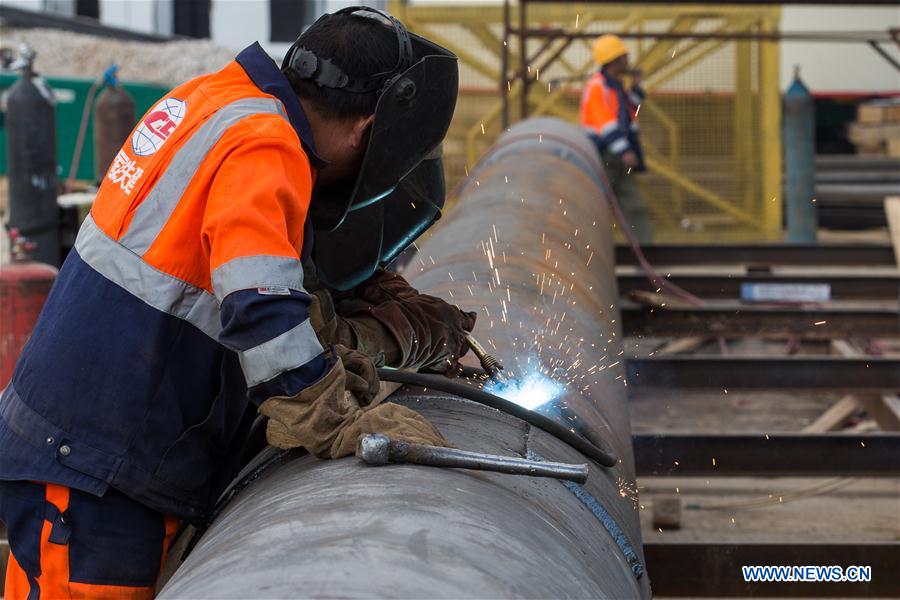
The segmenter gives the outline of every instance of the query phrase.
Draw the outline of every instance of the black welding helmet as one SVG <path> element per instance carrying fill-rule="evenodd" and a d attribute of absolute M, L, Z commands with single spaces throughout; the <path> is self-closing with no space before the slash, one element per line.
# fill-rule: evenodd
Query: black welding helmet
<path fill-rule="evenodd" d="M 408 32 L 400 22 L 385 12 L 367 7 L 350 7 L 334 13 L 377 19 L 396 34 L 399 48 L 398 62 L 392 70 L 363 78 L 348 76 L 330 60 L 321 58 L 302 47 L 302 36 L 287 53 L 282 68 L 320 85 L 352 93 L 377 93 L 378 97 L 367 145 L 357 176 L 348 180 L 316 188 L 309 213 L 316 233 L 314 256 L 320 280 L 333 289 L 348 289 L 370 277 L 376 268 L 389 262 L 439 218 L 444 199 L 444 180 L 440 149 L 454 111 L 458 92 L 458 68 L 456 56 L 444 48 Z"/>
<path fill-rule="evenodd" d="M 336 230 L 316 234 L 313 256 L 319 278 L 325 285 L 333 289 L 346 290 L 368 279 L 378 266 L 386 266 L 440 218 L 445 198 L 445 184 L 442 161 L 439 147 L 424 159 L 382 200 L 351 211 Z"/>
<path fill-rule="evenodd" d="M 445 137 L 454 111 L 458 90 L 458 68 L 456 56 L 444 48 L 408 32 L 402 23 L 386 12 L 369 7 L 358 6 L 341 9 L 334 15 L 349 14 L 363 18 L 374 18 L 396 34 L 399 48 L 398 61 L 392 70 L 363 77 L 350 76 L 331 60 L 317 56 L 302 46 L 302 35 L 286 54 L 281 70 L 290 70 L 294 76 L 312 81 L 318 85 L 354 94 L 379 94 L 366 150 L 356 178 L 316 188 L 315 199 L 310 209 L 314 229 L 318 232 L 334 231 L 350 212 L 361 210 L 387 196 Z M 325 15 L 320 19 L 328 19 L 333 15 Z"/>

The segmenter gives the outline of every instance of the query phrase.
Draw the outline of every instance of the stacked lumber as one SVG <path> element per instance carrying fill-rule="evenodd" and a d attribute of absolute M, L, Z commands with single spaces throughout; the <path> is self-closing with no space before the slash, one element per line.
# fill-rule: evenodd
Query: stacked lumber
<path fill-rule="evenodd" d="M 849 138 L 857 147 L 858 151 L 862 154 L 900 158 L 900 97 L 890 99 L 876 100 L 860 104 L 858 108 L 857 121 L 850 124 L 849 133 Z"/>

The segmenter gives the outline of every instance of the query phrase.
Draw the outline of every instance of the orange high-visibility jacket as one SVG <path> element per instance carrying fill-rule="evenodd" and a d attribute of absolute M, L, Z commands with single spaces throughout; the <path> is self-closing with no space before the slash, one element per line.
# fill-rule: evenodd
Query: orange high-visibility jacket
<path fill-rule="evenodd" d="M 309 254 L 312 242 L 307 217 L 317 165 L 310 128 L 298 100 L 274 62 L 255 44 L 218 72 L 178 86 L 143 116 L 109 168 L 89 217 L 85 221 L 0 403 L 0 479 L 23 479 L 62 484 L 100 495 L 110 486 L 163 513 L 196 521 L 207 507 L 212 481 L 230 448 L 255 415 L 255 404 L 275 395 L 292 395 L 318 380 L 331 366 L 308 319 L 309 295 L 304 291 L 301 259 Z"/>
<path fill-rule="evenodd" d="M 608 151 L 617 156 L 629 150 L 637 150 L 637 117 L 638 107 L 643 98 L 643 91 L 636 85 L 627 95 L 620 82 L 606 75 L 601 69 L 593 74 L 583 92 L 580 108 L 580 124 L 590 132 L 602 151 Z"/>

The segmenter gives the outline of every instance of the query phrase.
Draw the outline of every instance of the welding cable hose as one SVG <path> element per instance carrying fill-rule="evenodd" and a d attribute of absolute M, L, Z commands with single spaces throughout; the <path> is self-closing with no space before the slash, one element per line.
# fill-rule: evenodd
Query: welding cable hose
<path fill-rule="evenodd" d="M 613 467 L 620 461 L 609 449 L 601 448 L 598 444 L 606 445 L 599 439 L 594 443 L 575 433 L 561 424 L 537 412 L 527 409 L 501 397 L 472 386 L 457 382 L 442 375 L 433 375 L 393 369 L 379 368 L 378 373 L 380 380 L 408 385 L 433 389 L 460 397 L 498 410 L 520 419 L 552 435 L 604 467 Z"/>

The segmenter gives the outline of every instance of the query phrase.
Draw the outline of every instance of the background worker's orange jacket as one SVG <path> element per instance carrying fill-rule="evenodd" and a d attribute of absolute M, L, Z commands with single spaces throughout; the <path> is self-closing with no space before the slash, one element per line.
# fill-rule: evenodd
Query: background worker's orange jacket
<path fill-rule="evenodd" d="M 320 378 L 330 367 L 308 318 L 309 295 L 304 291 L 301 259 L 308 255 L 312 240 L 306 221 L 317 166 L 309 124 L 294 92 L 273 61 L 255 43 L 218 73 L 197 78 L 173 90 L 144 116 L 115 159 L 17 365 L 13 378 L 0 400 L 0 479 L 56 483 L 100 495 L 110 486 L 157 511 L 193 521 L 200 520 L 209 503 L 213 479 L 239 434 L 255 418 L 256 404 L 274 395 L 293 395 Z"/>
<path fill-rule="evenodd" d="M 633 151 L 637 155 L 640 165 L 637 170 L 643 170 L 643 159 L 638 137 L 637 117 L 640 104 L 644 97 L 643 90 L 638 86 L 633 86 L 629 93 L 625 91 L 620 81 L 608 75 L 602 70 L 598 70 L 593 75 L 583 91 L 579 115 L 580 124 L 586 128 L 601 153 L 607 152 L 617 156 L 627 151 Z"/>

